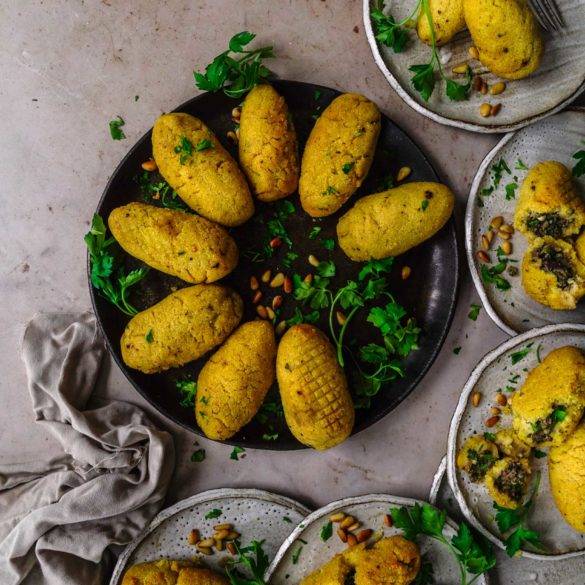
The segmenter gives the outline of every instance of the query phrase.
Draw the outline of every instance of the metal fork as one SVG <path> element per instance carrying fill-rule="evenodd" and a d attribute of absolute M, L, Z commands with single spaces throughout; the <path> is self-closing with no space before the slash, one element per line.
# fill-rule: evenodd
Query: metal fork
<path fill-rule="evenodd" d="M 560 11 L 555 1 L 556 0 L 529 0 L 529 3 L 534 13 L 542 28 L 549 32 L 555 31 L 559 31 L 565 27 L 565 25 Z"/>

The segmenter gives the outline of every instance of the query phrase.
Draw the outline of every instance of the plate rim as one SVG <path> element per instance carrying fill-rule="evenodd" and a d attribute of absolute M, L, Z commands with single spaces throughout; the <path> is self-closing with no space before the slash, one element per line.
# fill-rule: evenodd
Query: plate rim
<path fill-rule="evenodd" d="M 286 496 L 265 490 L 253 488 L 216 488 L 185 498 L 158 512 L 145 528 L 127 545 L 119 556 L 109 581 L 109 585 L 118 585 L 130 557 L 143 540 L 153 532 L 166 520 L 179 512 L 196 504 L 200 504 L 226 498 L 251 499 L 274 502 L 287 507 L 306 517 L 311 513 L 311 509 L 294 499 Z"/>
<path fill-rule="evenodd" d="M 483 305 L 489 316 L 499 329 L 512 337 L 521 333 L 510 326 L 499 316 L 488 296 L 474 259 L 473 224 L 473 218 L 481 183 L 487 171 L 499 153 L 521 130 L 516 130 L 505 135 L 485 156 L 477 170 L 471 185 L 467 202 L 464 221 L 465 237 L 465 252 L 473 283 Z M 585 106 L 572 106 L 563 110 L 563 112 L 573 112 L 585 114 Z"/>
<path fill-rule="evenodd" d="M 437 113 L 428 107 L 421 104 L 412 97 L 402 86 L 386 64 L 379 49 L 374 33 L 370 16 L 370 0 L 363 0 L 363 21 L 367 39 L 375 62 L 389 84 L 404 102 L 418 113 L 440 124 L 457 128 L 472 132 L 486 134 L 504 133 L 516 131 L 553 115 L 564 109 L 579 97 L 585 90 L 585 76 L 578 88 L 569 96 L 550 109 L 515 123 L 495 125 L 496 124 L 486 125 L 476 124 L 448 117 Z"/>
<path fill-rule="evenodd" d="M 562 324 L 554 324 L 532 329 L 524 333 L 512 337 L 488 352 L 484 356 L 474 368 L 461 390 L 460 396 L 449 428 L 447 448 L 447 475 L 450 487 L 462 513 L 467 521 L 477 530 L 497 546 L 505 551 L 505 545 L 501 538 L 495 535 L 483 525 L 469 507 L 458 482 L 455 462 L 457 435 L 463 414 L 466 408 L 469 396 L 478 380 L 487 368 L 508 351 L 536 337 L 547 336 L 559 332 L 573 332 L 585 335 L 585 324 L 564 323 Z M 585 546 L 582 550 L 556 554 L 543 554 L 521 549 L 523 556 L 537 560 L 546 561 L 553 561 L 585 555 Z"/>
<path fill-rule="evenodd" d="M 439 356 L 451 328 L 457 307 L 461 283 L 462 258 L 460 253 L 457 223 L 453 214 L 443 228 L 450 231 L 450 244 L 455 267 L 452 290 L 448 307 L 448 315 L 433 351 L 428 354 L 426 361 L 418 376 L 413 379 L 409 390 L 402 395 L 394 406 L 373 416 L 369 424 L 358 431 L 351 434 L 349 438 L 353 437 L 378 423 L 392 412 L 415 391 Z M 89 251 L 86 251 L 86 273 L 92 308 L 108 352 L 131 386 L 160 414 L 191 433 L 206 440 L 211 440 L 206 437 L 201 430 L 193 428 L 156 403 L 129 375 L 126 366 L 116 352 L 105 331 L 101 316 L 97 310 L 96 301 L 98 294 L 91 281 L 91 263 Z M 97 204 L 94 214 L 101 208 L 118 174 L 137 149 L 148 137 L 153 130 L 150 126 L 132 145 L 117 165 L 108 179 Z M 311 448 L 300 443 L 288 445 L 276 445 L 272 442 L 254 442 L 228 439 L 224 441 L 212 441 L 226 445 L 276 452 L 308 450 Z M 430 159 L 417 142 L 403 128 L 381 109 L 381 114 L 409 140 L 432 171 L 435 181 L 441 182 L 441 177 Z M 339 95 L 346 93 L 344 90 L 304 81 L 276 78 L 274 84 L 295 85 L 309 85 L 313 88 L 332 91 Z M 178 105 L 170 112 L 179 112 L 211 92 L 201 92 Z"/>
<path fill-rule="evenodd" d="M 372 493 L 363 495 L 344 498 L 331 502 L 322 507 L 315 510 L 309 514 L 299 523 L 280 547 L 266 572 L 266 579 L 270 581 L 279 564 L 287 552 L 307 526 L 329 515 L 335 510 L 355 505 L 380 502 L 402 506 L 412 506 L 415 504 L 425 504 L 430 502 L 420 499 L 381 493 Z M 447 514 L 446 522 L 452 530 L 457 530 L 458 524 Z M 483 585 L 490 585 L 489 576 L 483 574 L 484 580 Z M 481 585 L 481 581 L 477 580 L 478 584 Z"/>

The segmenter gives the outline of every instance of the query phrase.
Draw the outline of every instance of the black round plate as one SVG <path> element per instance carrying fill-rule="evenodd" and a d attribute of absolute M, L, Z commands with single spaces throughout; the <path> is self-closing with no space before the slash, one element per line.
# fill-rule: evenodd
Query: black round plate
<path fill-rule="evenodd" d="M 242 296 L 246 306 L 244 320 L 256 318 L 249 285 L 251 275 L 260 275 L 269 268 L 303 276 L 313 270 L 306 260 L 311 252 L 321 260 L 333 260 L 337 267 L 337 274 L 332 283 L 334 289 L 344 285 L 347 279 L 355 279 L 362 265 L 349 261 L 336 244 L 334 251 L 326 250 L 321 242 L 325 238 L 335 238 L 335 227 L 339 216 L 349 209 L 358 197 L 376 191 L 384 177 L 397 174 L 400 167 L 409 166 L 412 170 L 409 181 L 437 181 L 438 177 L 431 165 L 413 141 L 386 116 L 382 116 L 381 132 L 372 169 L 360 191 L 336 214 L 316 221 L 302 211 L 297 194 L 289 198 L 297 210 L 285 223 L 294 244 L 293 250 L 300 255 L 289 268 L 282 268 L 282 260 L 287 249 L 284 245 L 273 257 L 262 263 L 255 262 L 243 251 L 262 248 L 266 222 L 274 215 L 275 206 L 256 203 L 256 217 L 243 226 L 231 231 L 240 249 L 240 263 L 234 272 L 224 280 Z M 458 255 L 454 222 L 452 218 L 435 237 L 396 259 L 390 278 L 390 291 L 415 319 L 421 328 L 420 347 L 404 361 L 405 375 L 373 397 L 370 408 L 357 410 L 354 434 L 365 429 L 386 415 L 410 394 L 435 360 L 448 331 L 454 311 L 458 286 Z M 90 284 L 92 303 L 109 348 L 117 363 L 138 392 L 158 410 L 182 426 L 201 435 L 191 408 L 181 406 L 176 382 L 185 378 L 195 379 L 207 356 L 184 367 L 153 375 L 146 375 L 127 367 L 121 359 L 119 340 L 128 319 L 96 292 Z M 141 163 L 151 157 L 151 131 L 138 141 L 119 165 L 108 183 L 96 211 L 106 220 L 113 208 L 143 198 L 135 177 L 141 173 Z M 318 113 L 341 93 L 333 89 L 302 82 L 274 80 L 274 87 L 284 96 L 293 117 L 302 150 Z M 246 447 L 281 450 L 302 448 L 289 431 L 281 416 L 264 412 L 262 421 L 255 419 L 227 443 Z M 234 129 L 230 111 L 240 102 L 219 93 L 205 93 L 186 102 L 175 110 L 192 114 L 204 120 L 236 158 L 237 150 L 226 137 L 228 131 Z M 187 283 L 152 269 L 145 279 L 133 288 L 130 299 L 139 310 L 145 309 Z M 346 337 L 360 344 L 376 341 L 376 331 L 363 320 L 356 319 Z M 290 294 L 282 307 L 281 318 L 291 317 L 296 303 Z M 400 278 L 402 266 L 411 266 L 412 274 L 406 281 Z M 318 238 L 310 241 L 308 235 L 314 225 L 322 228 Z M 124 261 L 129 269 L 141 264 L 125 254 Z M 328 332 L 326 310 L 317 326 Z M 277 395 L 276 384 L 267 400 Z M 265 435 L 276 435 L 277 439 L 268 439 Z"/>

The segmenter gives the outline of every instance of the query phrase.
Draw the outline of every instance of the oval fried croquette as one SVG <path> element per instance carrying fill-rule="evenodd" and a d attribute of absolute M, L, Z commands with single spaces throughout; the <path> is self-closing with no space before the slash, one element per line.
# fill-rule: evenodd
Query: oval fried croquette
<path fill-rule="evenodd" d="M 224 341 L 240 322 L 243 312 L 243 304 L 239 295 L 229 288 L 213 284 L 201 284 L 178 290 L 153 306 L 135 315 L 128 323 L 121 338 L 121 351 L 124 362 L 130 367 L 146 373 L 154 373 L 183 365 L 200 357 Z"/>
<path fill-rule="evenodd" d="M 478 482 L 482 480 L 487 472 L 495 463 L 499 458 L 499 454 L 497 446 L 492 442 L 479 435 L 473 435 L 467 439 L 457 455 L 456 462 L 458 468 L 465 471 L 473 482 Z"/>
<path fill-rule="evenodd" d="M 237 266 L 238 256 L 238 249 L 234 241 L 223 228 L 201 217 L 179 211 L 161 208 L 136 202 L 114 209 L 108 219 L 108 226 L 114 237 L 126 252 L 156 269 L 194 284 L 215 282 L 228 274 Z"/>
<path fill-rule="evenodd" d="M 194 566 L 190 561 L 180 561 L 164 559 L 140 563 L 132 566 L 124 574 L 121 585 L 228 585 L 227 579 L 221 575 L 207 568 Z"/>
<path fill-rule="evenodd" d="M 436 45 L 440 46 L 450 42 L 457 33 L 465 29 L 466 26 L 463 9 L 463 0 L 429 0 L 429 4 L 435 37 Z M 417 23 L 417 30 L 420 40 L 428 45 L 432 45 L 431 27 L 426 12 L 421 9 Z"/>
<path fill-rule="evenodd" d="M 225 440 L 233 436 L 255 416 L 275 378 L 276 343 L 273 326 L 267 321 L 257 321 L 247 322 L 239 327 L 207 362 L 199 374 L 197 385 L 196 420 L 201 429 L 209 439 Z"/>
<path fill-rule="evenodd" d="M 247 95 L 242 107 L 239 134 L 239 153 L 240 163 L 252 187 L 253 191 L 260 201 L 270 202 L 286 197 L 297 191 L 299 173 L 298 148 L 296 134 L 290 113 L 283 97 L 269 84 L 260 84 L 253 88 Z"/>
<path fill-rule="evenodd" d="M 585 412 L 585 354 L 578 348 L 567 346 L 552 350 L 528 375 L 523 385 L 512 397 L 510 401 L 513 418 L 513 427 L 520 440 L 534 447 L 548 446 L 561 444 L 574 430 Z"/>
<path fill-rule="evenodd" d="M 577 303 L 585 294 L 585 266 L 579 260 L 572 245 L 562 240 L 547 237 L 533 239 L 524 255 L 521 270 L 522 285 L 527 294 L 539 303 L 556 310 L 571 310 L 576 308 Z"/>
<path fill-rule="evenodd" d="M 528 77 L 540 66 L 544 49 L 541 33 L 533 14 L 526 0 L 463 0 L 464 16 L 474 44 L 478 51 L 480 61 L 493 73 L 503 78 L 513 80 Z"/>
<path fill-rule="evenodd" d="M 334 349 L 324 333 L 315 327 L 307 324 L 294 325 L 285 333 L 280 342 L 277 353 L 277 378 L 287 423 L 294 436 L 302 443 L 318 450 L 328 449 L 344 441 L 351 433 L 354 421 L 354 408 L 343 370 L 338 363 Z"/>
<path fill-rule="evenodd" d="M 528 459 L 515 459 L 508 457 L 504 457 L 495 463 L 488 471 L 485 478 L 485 484 L 489 494 L 498 505 L 510 509 L 515 509 L 520 506 L 527 491 L 529 486 L 531 475 L 531 467 Z"/>
<path fill-rule="evenodd" d="M 553 496 L 559 510 L 567 522 L 577 531 L 585 534 L 585 424 L 582 423 L 563 443 L 550 449 L 548 459 L 549 479 Z"/>
<path fill-rule="evenodd" d="M 441 229 L 451 216 L 454 204 L 454 195 L 448 187 L 437 183 L 415 182 L 405 184 L 391 190 L 361 198 L 348 212 L 339 219 L 337 230 L 340 246 L 348 257 L 355 261 L 365 261 L 399 255 L 428 239 Z"/>
<path fill-rule="evenodd" d="M 248 220 L 254 213 L 254 204 L 245 178 L 234 160 L 217 139 L 211 130 L 199 118 L 183 113 L 172 113 L 160 116 L 155 123 L 152 134 L 153 155 L 161 174 L 188 206 L 201 215 L 210 220 L 226 226 L 238 226 Z"/>
<path fill-rule="evenodd" d="M 556 239 L 561 238 L 566 238 L 579 233 L 585 224 L 585 205 L 581 197 L 578 193 L 571 172 L 562 164 L 555 161 L 545 161 L 537 164 L 529 171 L 521 185 L 519 199 L 515 209 L 514 222 L 514 227 L 529 239 L 548 236 Z"/>
<path fill-rule="evenodd" d="M 303 209 L 311 216 L 316 217 L 328 216 L 338 210 L 354 193 L 360 186 L 369 172 L 380 131 L 380 113 L 376 104 L 359 94 L 343 94 L 331 102 L 318 119 L 308 139 L 302 158 L 299 192 Z"/>

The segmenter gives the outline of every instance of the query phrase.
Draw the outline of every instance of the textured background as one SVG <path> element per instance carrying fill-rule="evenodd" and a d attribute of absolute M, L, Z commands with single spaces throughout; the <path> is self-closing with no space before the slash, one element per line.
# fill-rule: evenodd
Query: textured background
<path fill-rule="evenodd" d="M 412 111 L 394 94 L 373 62 L 361 23 L 361 2 L 354 0 L 218 0 L 104 1 L 54 0 L 1 0 L 0 5 L 0 214 L 3 234 L 0 240 L 0 459 L 8 463 L 50 457 L 58 447 L 33 420 L 19 348 L 24 323 L 37 311 L 83 310 L 90 306 L 85 269 L 86 252 L 82 240 L 95 206 L 114 167 L 160 113 L 172 109 L 195 94 L 191 70 L 202 67 L 224 48 L 230 35 L 245 29 L 258 33 L 258 43 L 274 45 L 278 58 L 270 66 L 283 78 L 302 80 L 366 94 L 417 141 L 457 195 L 459 235 L 463 233 L 461 221 L 470 183 L 481 160 L 498 139 L 461 132 L 437 125 Z M 153 418 L 174 434 L 178 451 L 177 465 L 169 502 L 212 487 L 251 486 L 278 491 L 314 506 L 345 496 L 375 492 L 426 497 L 434 473 L 444 453 L 448 427 L 461 386 L 480 357 L 506 338 L 482 311 L 476 323 L 467 318 L 470 303 L 479 301 L 464 265 L 457 315 L 440 357 L 412 396 L 382 422 L 323 455 L 311 451 L 282 453 L 249 450 L 239 463 L 229 459 L 231 448 L 199 439 L 208 456 L 200 465 L 189 461 L 197 438 L 152 412 Z M 102 393 L 150 408 L 132 388 L 114 364 L 105 367 Z M 109 136 L 108 121 L 119 114 L 125 119 L 127 140 L 114 143 Z M 463 346 L 459 356 L 451 352 L 455 346 Z"/>

